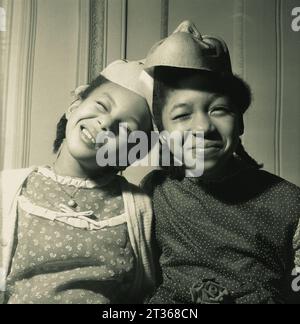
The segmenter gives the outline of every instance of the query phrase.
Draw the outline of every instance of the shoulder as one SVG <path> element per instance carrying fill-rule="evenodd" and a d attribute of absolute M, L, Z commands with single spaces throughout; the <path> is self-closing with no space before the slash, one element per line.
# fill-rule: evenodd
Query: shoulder
<path fill-rule="evenodd" d="M 276 198 L 292 200 L 296 203 L 300 203 L 300 188 L 296 185 L 282 178 L 264 170 L 258 170 L 258 177 L 255 177 L 255 181 L 256 179 L 261 185 L 265 185 L 270 191 L 273 195 L 274 198 Z"/>
<path fill-rule="evenodd" d="M 152 210 L 152 203 L 150 197 L 145 191 L 144 189 L 133 184 L 127 181 L 127 179 L 123 177 L 120 176 L 118 177 L 121 183 L 123 192 L 124 192 L 131 195 L 126 197 L 132 197 L 135 207 L 135 208 L 138 212 L 139 215 L 143 214 L 144 215 L 148 215 Z"/>
<path fill-rule="evenodd" d="M 140 187 L 128 181 L 125 177 L 121 176 L 117 176 L 117 178 L 121 184 L 123 190 L 124 190 L 131 193 L 135 196 L 147 196 L 146 192 Z"/>
<path fill-rule="evenodd" d="M 265 209 L 272 212 L 270 215 L 275 219 L 282 222 L 282 226 L 290 225 L 294 229 L 299 222 L 300 216 L 300 188 L 294 184 L 280 177 L 268 172 L 263 170 L 259 170 L 252 180 L 258 183 L 260 193 L 256 200 L 257 203 Z"/>
<path fill-rule="evenodd" d="M 151 197 L 152 197 L 154 192 L 156 188 L 162 184 L 167 180 L 168 176 L 165 170 L 154 170 L 147 175 L 145 176 L 140 185 L 143 190 Z"/>

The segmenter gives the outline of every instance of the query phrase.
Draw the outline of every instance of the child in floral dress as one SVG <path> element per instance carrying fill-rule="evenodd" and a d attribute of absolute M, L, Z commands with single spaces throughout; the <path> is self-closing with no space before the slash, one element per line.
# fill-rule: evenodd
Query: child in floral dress
<path fill-rule="evenodd" d="M 14 304 L 21 303 L 71 303 L 80 304 L 137 303 L 142 301 L 145 294 L 153 288 L 154 276 L 151 252 L 151 234 L 152 214 L 150 201 L 143 192 L 118 175 L 120 168 L 111 166 L 101 167 L 96 163 L 96 138 L 98 133 L 109 130 L 117 134 L 119 123 L 127 123 L 129 131 L 142 130 L 149 133 L 152 127 L 148 106 L 139 89 L 138 78 L 143 66 L 140 62 L 117 61 L 104 70 L 99 77 L 88 86 L 80 89 L 77 99 L 63 117 L 58 125 L 54 149 L 59 152 L 54 166 L 44 166 L 18 170 L 7 170 L 1 173 L 1 243 L 2 247 L 1 266 L 1 295 L 4 303 Z"/>

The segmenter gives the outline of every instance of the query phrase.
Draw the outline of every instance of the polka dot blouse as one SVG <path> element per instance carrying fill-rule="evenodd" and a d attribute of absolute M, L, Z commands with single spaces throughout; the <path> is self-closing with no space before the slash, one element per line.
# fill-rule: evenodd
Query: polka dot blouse
<path fill-rule="evenodd" d="M 148 177 L 145 187 L 152 194 L 155 217 L 155 233 L 160 253 L 160 265 L 162 269 L 161 282 L 156 292 L 151 298 L 150 303 L 242 303 L 251 303 L 258 304 L 295 302 L 300 303 L 300 298 L 292 289 L 293 271 L 299 264 L 300 236 L 299 230 L 300 206 L 300 189 L 284 180 L 262 170 L 246 169 L 219 182 L 206 183 L 200 180 L 186 178 L 181 181 L 169 178 L 163 171 L 157 171 Z"/>

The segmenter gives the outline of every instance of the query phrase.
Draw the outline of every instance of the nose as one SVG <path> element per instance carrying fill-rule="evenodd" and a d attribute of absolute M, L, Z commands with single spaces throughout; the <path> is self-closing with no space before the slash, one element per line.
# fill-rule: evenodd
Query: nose
<path fill-rule="evenodd" d="M 110 131 L 117 135 L 118 131 L 118 125 L 119 123 L 111 117 L 107 115 L 106 116 L 102 116 L 98 118 L 97 119 L 98 124 L 100 129 L 103 131 Z"/>
<path fill-rule="evenodd" d="M 203 112 L 199 112 L 196 116 L 196 118 L 194 119 L 192 127 L 193 131 L 205 132 L 204 133 L 205 136 L 208 133 L 213 132 L 215 131 L 215 127 L 207 113 Z"/>

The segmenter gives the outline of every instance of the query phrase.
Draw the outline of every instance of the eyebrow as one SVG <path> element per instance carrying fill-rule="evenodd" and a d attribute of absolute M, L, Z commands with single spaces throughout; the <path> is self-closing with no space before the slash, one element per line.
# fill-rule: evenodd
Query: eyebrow
<path fill-rule="evenodd" d="M 190 103 L 181 103 L 177 104 L 173 106 L 172 107 L 171 112 L 172 112 L 177 109 L 182 108 L 188 108 L 192 106 L 192 104 Z"/>
<path fill-rule="evenodd" d="M 188 108 L 194 105 L 192 104 L 194 103 L 188 102 L 181 102 L 183 103 L 174 104 L 176 105 L 172 106 L 171 112 L 172 112 L 177 109 L 182 108 Z M 217 93 L 215 94 L 214 94 L 210 97 L 208 101 L 208 105 L 210 105 L 215 101 L 221 97 L 222 97 L 222 95 Z"/>
<path fill-rule="evenodd" d="M 108 92 L 104 92 L 102 95 L 106 96 L 113 105 L 116 105 L 116 103 L 114 99 Z"/>

